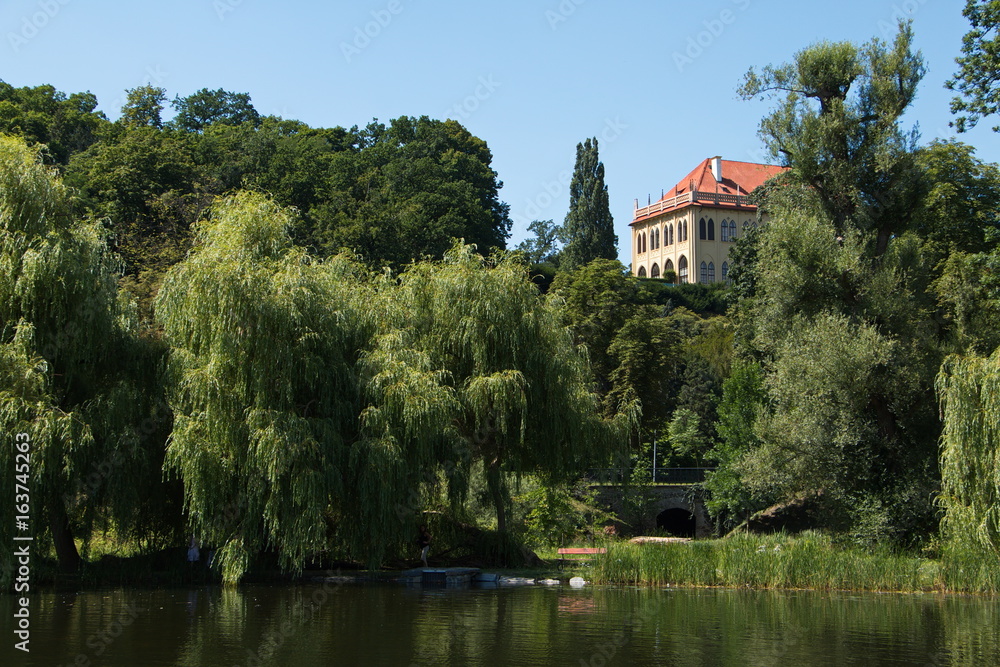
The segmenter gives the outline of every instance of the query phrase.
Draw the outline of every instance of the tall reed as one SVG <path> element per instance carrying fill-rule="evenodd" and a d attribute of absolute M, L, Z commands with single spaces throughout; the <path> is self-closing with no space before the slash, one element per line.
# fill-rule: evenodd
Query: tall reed
<path fill-rule="evenodd" d="M 838 590 L 895 591 L 923 591 L 941 588 L 937 564 L 926 559 L 893 553 L 887 550 L 866 550 L 839 547 L 825 534 L 805 533 L 794 537 L 783 535 L 734 535 L 725 539 L 663 544 L 648 543 L 641 545 L 622 543 L 611 545 L 607 554 L 596 562 L 593 577 L 596 582 L 626 584 Z"/>

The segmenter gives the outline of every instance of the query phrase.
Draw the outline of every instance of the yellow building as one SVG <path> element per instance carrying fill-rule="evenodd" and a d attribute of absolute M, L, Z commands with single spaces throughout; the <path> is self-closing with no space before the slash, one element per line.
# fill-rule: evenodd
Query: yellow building
<path fill-rule="evenodd" d="M 748 195 L 767 180 L 786 169 L 778 166 L 723 160 L 720 156 L 705 160 L 658 201 L 640 209 L 637 201 L 631 226 L 632 248 L 632 273 L 639 277 L 661 278 L 674 271 L 678 283 L 696 282 L 707 283 L 727 281 L 729 268 L 729 248 L 748 226 L 755 224 L 757 207 L 749 203 Z"/>

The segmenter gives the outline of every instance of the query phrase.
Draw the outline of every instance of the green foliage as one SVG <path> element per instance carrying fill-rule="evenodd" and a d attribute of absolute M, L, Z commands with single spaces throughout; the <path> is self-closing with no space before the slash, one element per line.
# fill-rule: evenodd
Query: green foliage
<path fill-rule="evenodd" d="M 286 568 L 300 567 L 305 558 L 327 547 L 329 530 L 342 531 L 347 542 L 362 543 L 399 534 L 398 522 L 386 522 L 385 517 L 358 516 L 359 504 L 379 506 L 393 498 L 374 477 L 383 474 L 388 484 L 402 463 L 389 452 L 373 452 L 356 442 L 356 416 L 360 399 L 355 365 L 359 353 L 375 326 L 354 264 L 343 257 L 320 263 L 293 246 L 288 231 L 292 223 L 290 215 L 262 195 L 245 193 L 225 200 L 214 208 L 211 221 L 200 227 L 198 250 L 169 271 L 157 301 L 157 313 L 171 347 L 171 402 L 175 416 L 165 467 L 183 481 L 186 507 L 193 530 L 202 541 L 219 547 L 219 563 L 227 582 L 237 581 L 258 553 L 269 547 L 276 550 Z M 398 488 L 396 498 L 406 497 Z"/>
<path fill-rule="evenodd" d="M 911 228 L 926 241 L 966 252 L 983 252 L 996 245 L 996 235 L 1000 228 L 1000 168 L 995 164 L 985 163 L 974 156 L 975 149 L 971 146 L 953 141 L 935 140 L 917 153 L 917 164 L 928 183 L 923 199 L 917 210 Z"/>
<path fill-rule="evenodd" d="M 680 344 L 668 320 L 655 314 L 655 309 L 648 307 L 636 307 L 633 314 L 615 334 L 607 350 L 616 365 L 609 377 L 611 387 L 605 400 L 605 410 L 612 410 L 637 398 L 643 403 L 641 427 L 647 434 L 662 425 L 668 416 L 671 401 L 665 399 L 672 394 L 680 362 Z"/>
<path fill-rule="evenodd" d="M 182 130 L 192 132 L 202 132 L 209 126 L 214 124 L 259 126 L 260 114 L 252 106 L 249 93 L 233 93 L 220 89 L 212 91 L 204 88 L 184 98 L 177 96 L 171 103 L 177 113 L 171 124 Z"/>
<path fill-rule="evenodd" d="M 712 443 L 704 436 L 701 420 L 698 414 L 687 408 L 679 408 L 674 413 L 669 425 L 667 433 L 670 445 L 677 454 L 684 457 L 695 458 L 699 462 Z"/>
<path fill-rule="evenodd" d="M 468 246 L 456 245 L 442 261 L 416 263 L 398 277 L 368 278 L 354 261 L 341 255 L 321 262 L 294 245 L 288 231 L 296 226 L 291 214 L 263 195 L 243 193 L 215 205 L 210 222 L 201 225 L 194 253 L 170 270 L 157 300 L 157 312 L 171 347 L 171 391 L 175 420 L 165 466 L 184 482 L 185 503 L 193 531 L 206 543 L 217 545 L 225 581 L 235 582 L 265 548 L 275 549 L 284 567 L 294 569 L 313 554 L 329 549 L 376 564 L 410 542 L 413 516 L 425 503 L 443 493 L 455 508 L 465 501 L 472 474 L 479 469 L 501 534 L 508 532 L 507 518 L 511 510 L 510 480 L 535 473 L 547 484 L 555 484 L 608 457 L 634 423 L 633 408 L 612 420 L 600 420 L 585 361 L 561 325 L 556 303 L 544 301 L 514 256 L 484 260 Z"/>
<path fill-rule="evenodd" d="M 652 490 L 652 463 L 649 443 L 643 443 L 637 451 L 622 459 L 626 464 L 619 489 L 621 510 L 618 518 L 626 527 L 625 532 L 631 534 L 642 534 L 647 531 L 652 510 L 657 499 Z"/>
<path fill-rule="evenodd" d="M 597 138 L 592 138 L 576 146 L 576 162 L 570 186 L 570 205 L 562 229 L 562 235 L 565 245 L 560 255 L 561 266 L 567 270 L 573 270 L 600 258 L 614 260 L 618 254 L 617 246 L 618 240 L 609 206 L 608 192 L 604 177 L 604 165 L 599 159 Z"/>
<path fill-rule="evenodd" d="M 921 558 L 893 553 L 885 549 L 838 548 L 829 536 L 812 532 L 793 537 L 783 535 L 761 536 L 742 534 L 730 535 L 727 539 L 675 544 L 612 544 L 605 557 L 598 560 L 593 578 L 598 583 L 627 584 L 710 586 L 792 589 L 895 591 L 917 592 L 940 589 L 937 567 Z"/>
<path fill-rule="evenodd" d="M 876 257 L 884 253 L 892 236 L 900 234 L 909 222 L 921 182 L 914 158 L 915 135 L 906 135 L 898 128 L 898 120 L 912 102 L 925 69 L 920 54 L 911 51 L 912 33 L 909 24 L 902 24 L 891 48 L 876 39 L 861 47 L 848 43 L 821 42 L 797 53 L 793 63 L 763 68 L 759 74 L 751 68 L 739 92 L 746 99 L 783 93 L 784 97 L 776 110 L 762 120 L 760 131 L 772 155 L 789 166 L 791 182 L 809 187 L 840 236 L 854 228 L 869 236 Z"/>
<path fill-rule="evenodd" d="M 109 124 L 103 113 L 96 111 L 97 98 L 89 92 L 67 95 L 47 85 L 32 87 L 15 88 L 0 80 L 0 132 L 22 137 L 29 145 L 44 144 L 48 151 L 42 154 L 56 164 L 66 165 L 73 154 L 84 150 L 97 141 L 103 128 Z"/>
<path fill-rule="evenodd" d="M 996 248 L 990 252 L 972 254 L 954 251 L 941 266 L 941 274 L 934 283 L 934 289 L 953 325 L 952 332 L 956 349 L 961 352 L 976 355 L 987 355 L 1000 345 L 1000 329 L 996 326 L 1000 318 L 1000 252 Z"/>
<path fill-rule="evenodd" d="M 518 245 L 517 250 L 525 253 L 527 261 L 532 264 L 552 263 L 557 265 L 559 252 L 559 241 L 561 234 L 561 227 L 555 225 L 553 220 L 534 220 L 529 224 L 528 229 L 534 236 L 523 241 Z"/>
<path fill-rule="evenodd" d="M 498 194 L 501 184 L 491 167 L 492 155 L 484 141 L 473 136 L 457 122 L 405 117 L 394 119 L 388 127 L 375 121 L 355 135 L 356 148 L 333 155 L 326 179 L 323 200 L 310 209 L 301 232 L 303 241 L 328 253 L 349 247 L 371 264 L 398 268 L 424 256 L 441 257 L 455 239 L 463 239 L 485 253 L 504 246 L 511 230 L 507 205 L 499 201 Z"/>
<path fill-rule="evenodd" d="M 959 69 L 954 79 L 947 82 L 946 87 L 959 93 L 951 102 L 951 112 L 958 115 L 954 124 L 961 133 L 975 126 L 981 118 L 995 114 L 1000 110 L 1000 87 L 997 82 L 1000 69 L 1000 0 L 968 0 L 962 14 L 970 21 L 971 28 L 963 38 L 962 56 L 957 59 Z M 1000 133 L 1000 125 L 992 129 Z"/>
<path fill-rule="evenodd" d="M 639 284 L 617 260 L 597 259 L 573 271 L 561 271 L 552 285 L 552 292 L 564 301 L 564 323 L 570 326 L 576 343 L 586 345 L 591 364 L 597 379 L 599 391 L 604 393 L 610 390 L 612 372 L 617 365 L 609 352 L 612 341 L 625 324 L 634 308 L 639 302 Z"/>
<path fill-rule="evenodd" d="M 401 450 L 438 443 L 460 480 L 473 462 L 482 461 L 485 480 L 497 517 L 498 530 L 505 533 L 510 504 L 508 474 L 538 473 L 546 481 L 566 479 L 595 462 L 606 460 L 634 422 L 634 408 L 626 408 L 612 421 L 598 418 L 596 397 L 591 391 L 586 363 L 560 322 L 561 314 L 553 302 L 542 300 L 527 274 L 526 267 L 510 255 L 486 261 L 466 246 L 456 246 L 439 262 L 416 263 L 401 276 L 399 292 L 392 296 L 390 333 L 380 336 L 366 362 L 368 373 L 377 378 L 389 373 L 393 382 L 376 384 L 385 388 L 370 392 L 372 425 L 367 436 L 383 438 Z M 388 389 L 412 383 L 426 387 L 423 391 L 397 392 Z"/>
<path fill-rule="evenodd" d="M 942 529 L 946 539 L 957 549 L 972 549 L 987 553 L 995 559 L 1000 549 L 1000 420 L 1000 350 L 985 358 L 950 356 L 942 367 L 937 382 L 945 428 L 941 440 L 941 468 L 942 484 L 940 502 L 945 511 Z"/>
<path fill-rule="evenodd" d="M 742 93 L 748 97 L 779 91 L 784 96 L 777 109 L 762 121 L 761 133 L 774 155 L 782 155 L 790 169 L 760 196 L 770 217 L 749 255 L 753 282 L 742 280 L 735 319 L 742 355 L 761 362 L 767 399 L 753 429 L 761 444 L 731 460 L 749 493 L 760 498 L 784 498 L 822 489 L 824 501 L 833 505 L 849 498 L 888 508 L 905 498 L 918 498 L 919 512 L 891 514 L 892 527 L 877 531 L 907 543 L 934 527 L 933 511 L 928 501 L 933 488 L 935 438 L 939 428 L 930 391 L 941 356 L 928 257 L 933 248 L 908 232 L 926 192 L 913 141 L 898 128 L 898 120 L 912 100 L 923 71 L 920 55 L 912 52 L 910 26 L 903 24 L 891 48 L 875 40 L 864 46 L 822 43 L 798 53 L 793 63 L 748 74 Z"/>
<path fill-rule="evenodd" d="M 671 284 L 666 279 L 661 280 L 637 278 L 643 301 L 652 303 L 670 309 L 679 307 L 685 308 L 703 316 L 716 315 L 726 315 L 728 308 L 728 291 L 726 285 L 722 283 L 707 285 L 699 283 Z"/>
<path fill-rule="evenodd" d="M 518 504 L 528 509 L 525 518 L 525 541 L 527 545 L 535 547 L 558 545 L 567 545 L 579 539 L 589 536 L 593 536 L 599 523 L 608 519 L 610 515 L 595 506 L 595 493 L 584 484 L 579 484 L 573 487 L 562 485 L 544 485 L 539 485 L 515 498 Z"/>
<path fill-rule="evenodd" d="M 722 397 L 718 407 L 718 421 L 717 428 L 719 440 L 706 456 L 717 463 L 716 469 L 706 478 L 705 486 L 709 493 L 706 506 L 720 532 L 725 532 L 747 518 L 753 513 L 770 505 L 773 499 L 754 494 L 742 479 L 741 464 L 744 458 L 750 456 L 762 444 L 754 428 L 768 398 L 764 388 L 764 377 L 761 367 L 753 362 L 737 362 L 730 375 L 723 383 Z"/>
<path fill-rule="evenodd" d="M 121 124 L 132 127 L 148 127 L 159 129 L 163 128 L 162 114 L 163 104 L 166 99 L 166 89 L 147 84 L 136 88 L 126 90 L 126 101 L 122 108 Z"/>
<path fill-rule="evenodd" d="M 96 521 L 119 522 L 127 533 L 145 516 L 147 498 L 160 500 L 157 461 L 156 421 L 148 422 L 145 434 L 141 428 L 156 403 L 155 352 L 133 340 L 134 312 L 126 300 L 119 300 L 116 287 L 117 262 L 106 245 L 100 225 L 75 221 L 70 214 L 68 192 L 55 173 L 41 163 L 40 148 L 27 148 L 22 140 L 0 135 L 0 263 L 3 267 L 0 291 L 0 364 L 4 378 L 0 395 L 0 422 L 6 433 L 29 433 L 31 440 L 31 473 L 32 519 L 41 545 L 54 545 L 62 566 L 73 570 L 79 560 L 72 532 Z M 13 448 L 4 447 L 0 456 L 4 465 L 13 470 Z M 10 476 L 0 483 L 3 493 L 14 494 Z M 12 508 L 8 507 L 4 526 L 13 526 Z"/>

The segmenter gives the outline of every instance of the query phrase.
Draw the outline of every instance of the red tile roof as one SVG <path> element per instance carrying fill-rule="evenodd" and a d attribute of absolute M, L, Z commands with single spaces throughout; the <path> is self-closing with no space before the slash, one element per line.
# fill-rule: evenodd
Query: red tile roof
<path fill-rule="evenodd" d="M 784 172 L 788 168 L 779 166 L 727 160 L 721 160 L 721 181 L 716 181 L 711 168 L 712 158 L 704 160 L 655 204 L 636 210 L 634 223 L 665 211 L 674 210 L 699 203 L 722 208 L 747 209 L 752 210 L 757 208 L 743 201 L 724 201 L 734 197 L 725 197 L 721 201 L 703 195 L 708 194 L 747 196 L 756 188 L 772 177 Z M 699 194 L 693 202 L 689 194 L 694 191 Z"/>

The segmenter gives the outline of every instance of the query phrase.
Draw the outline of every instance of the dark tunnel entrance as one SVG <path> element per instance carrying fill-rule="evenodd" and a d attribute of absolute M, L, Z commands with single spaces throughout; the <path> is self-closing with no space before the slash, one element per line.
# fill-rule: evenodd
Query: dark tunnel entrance
<path fill-rule="evenodd" d="M 696 521 L 694 516 L 691 512 L 681 508 L 672 508 L 662 512 L 657 516 L 656 523 L 657 527 L 675 537 L 695 537 L 696 529 Z"/>

